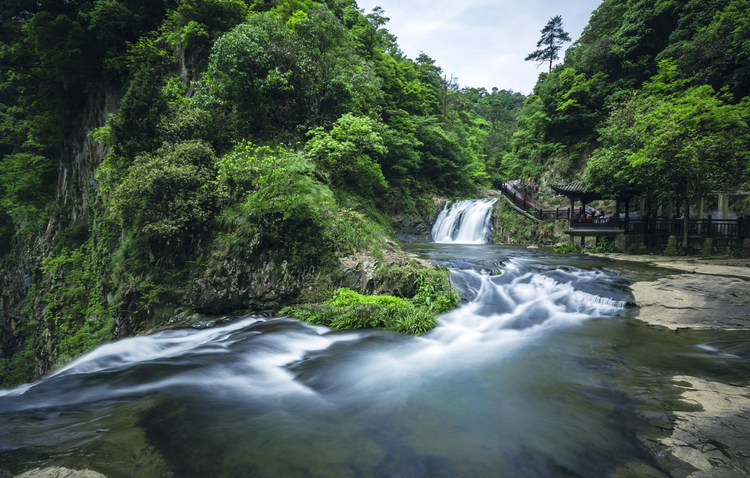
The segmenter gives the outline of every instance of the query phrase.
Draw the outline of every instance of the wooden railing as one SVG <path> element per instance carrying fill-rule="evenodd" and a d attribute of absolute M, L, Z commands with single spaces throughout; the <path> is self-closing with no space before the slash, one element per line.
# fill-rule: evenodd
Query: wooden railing
<path fill-rule="evenodd" d="M 570 228 L 585 228 L 620 229 L 620 219 L 616 216 L 612 216 L 610 217 L 600 217 L 578 218 L 574 218 L 570 223 Z"/>
<path fill-rule="evenodd" d="M 728 219 L 726 220 L 720 220 L 709 218 L 705 219 L 689 219 L 688 224 L 688 235 L 694 236 L 717 237 L 748 237 L 749 228 L 747 223 L 740 224 L 735 220 Z M 627 221 L 626 233 L 633 234 L 674 235 L 679 236 L 683 234 L 684 223 L 683 219 L 664 220 L 665 219 L 643 221 L 642 219 L 632 220 Z"/>
<path fill-rule="evenodd" d="M 584 228 L 623 229 L 626 234 L 683 235 L 683 219 L 663 220 L 665 219 L 649 220 L 622 218 L 612 216 L 610 217 L 597 217 L 581 219 L 574 218 L 570 223 L 570 228 Z M 734 220 L 717 220 L 710 217 L 706 219 L 689 219 L 688 226 L 688 234 L 695 236 L 718 237 L 750 237 L 750 223 L 741 224 Z M 499 191 L 515 206 L 541 221 L 567 220 L 569 216 L 569 209 L 551 209 L 541 208 L 519 195 L 505 184 L 502 184 Z M 575 208 L 574 214 L 582 212 Z"/>
<path fill-rule="evenodd" d="M 554 221 L 568 218 L 568 209 L 548 209 L 540 208 L 530 202 L 525 198 L 517 194 L 505 184 L 502 184 L 499 191 L 515 206 L 533 216 L 541 221 Z"/>

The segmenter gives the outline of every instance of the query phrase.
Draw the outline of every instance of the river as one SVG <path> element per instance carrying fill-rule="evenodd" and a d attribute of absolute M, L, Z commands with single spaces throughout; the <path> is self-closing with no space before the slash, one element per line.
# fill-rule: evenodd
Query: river
<path fill-rule="evenodd" d="M 210 328 L 171 330 L 105 345 L 38 382 L 0 393 L 0 477 L 46 466 L 93 469 L 110 477 L 347 477 L 608 476 L 632 464 L 665 470 L 649 444 L 668 434 L 669 411 L 685 407 L 670 379 L 677 374 L 689 374 L 729 382 L 748 383 L 750 348 L 747 333 L 684 331 L 676 333 L 641 323 L 627 288 L 633 281 L 654 279 L 669 272 L 636 264 L 491 245 L 459 244 L 449 238 L 449 243 L 405 245 L 413 253 L 451 269 L 451 278 L 463 297 L 458 308 L 439 317 L 440 326 L 419 338 L 377 330 L 338 332 L 286 318 L 231 317 Z"/>

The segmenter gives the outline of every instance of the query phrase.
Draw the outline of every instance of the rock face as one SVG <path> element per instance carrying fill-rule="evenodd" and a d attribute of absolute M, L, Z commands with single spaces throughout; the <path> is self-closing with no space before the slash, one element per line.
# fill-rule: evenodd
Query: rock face
<path fill-rule="evenodd" d="M 670 256 L 676 255 L 678 251 L 677 248 L 677 237 L 675 236 L 669 236 L 667 245 L 665 253 L 665 255 Z"/>
<path fill-rule="evenodd" d="M 750 325 L 750 282 L 736 278 L 690 274 L 681 274 L 662 278 L 654 282 L 637 282 L 631 286 L 636 302 L 641 309 L 639 318 L 650 323 L 674 329 L 687 327 L 694 328 L 749 329 Z"/>
<path fill-rule="evenodd" d="M 535 245 L 550 246 L 567 240 L 567 235 L 563 233 L 569 225 L 566 220 L 536 222 L 520 214 L 511 208 L 506 199 L 501 196 L 495 204 L 493 211 L 492 222 L 495 244 L 522 245 Z"/>
<path fill-rule="evenodd" d="M 431 231 L 434 224 L 440 212 L 444 207 L 446 200 L 439 198 L 433 198 L 432 212 L 424 215 L 417 214 L 405 215 L 401 210 L 396 209 L 391 216 L 391 225 L 397 238 L 405 243 L 420 242 L 428 242 L 432 240 Z"/>
<path fill-rule="evenodd" d="M 685 412 L 674 412 L 676 419 L 672 435 L 662 440 L 675 457 L 695 467 L 698 471 L 691 473 L 689 478 L 728 477 L 747 476 L 750 472 L 750 438 L 747 432 L 750 419 L 750 388 L 730 385 L 707 381 L 699 378 L 686 376 L 676 376 L 673 380 L 683 389 L 682 400 L 701 408 L 697 411 Z"/>
<path fill-rule="evenodd" d="M 49 467 L 51 468 L 40 469 L 38 468 L 19 475 L 15 478 L 107 478 L 106 476 L 96 472 L 88 470 L 75 470 L 59 467 Z"/>
<path fill-rule="evenodd" d="M 227 259 L 219 270 L 209 272 L 201 278 L 195 280 L 186 300 L 190 307 L 201 313 L 210 314 L 226 313 L 234 310 L 252 308 L 273 308 L 279 304 L 288 302 L 298 295 L 304 284 L 316 278 L 316 270 L 301 271 L 292 269 L 286 261 L 276 262 L 271 257 L 264 261 L 250 263 L 237 259 Z"/>
<path fill-rule="evenodd" d="M 344 274 L 343 286 L 361 293 L 381 295 L 383 294 L 404 297 L 412 297 L 416 291 L 414 283 L 419 269 L 432 267 L 431 265 L 415 256 L 394 248 L 394 249 L 383 253 L 382 257 L 376 258 L 368 253 L 355 254 L 341 259 L 341 269 Z"/>
<path fill-rule="evenodd" d="M 322 287 L 328 289 L 344 287 L 366 294 L 384 294 L 410 297 L 414 292 L 414 280 L 419 269 L 432 267 L 430 264 L 402 251 L 397 244 L 386 240 L 386 248 L 376 254 L 369 252 L 360 252 L 340 259 L 340 273 L 322 272 L 311 269 L 306 271 L 295 270 L 285 261 L 278 263 L 270 258 L 263 262 L 249 263 L 236 259 L 224 261 L 222 269 L 213 271 L 194 281 L 186 299 L 188 306 L 203 314 L 217 314 L 249 309 L 277 309 L 283 305 L 303 300 L 306 293 Z"/>

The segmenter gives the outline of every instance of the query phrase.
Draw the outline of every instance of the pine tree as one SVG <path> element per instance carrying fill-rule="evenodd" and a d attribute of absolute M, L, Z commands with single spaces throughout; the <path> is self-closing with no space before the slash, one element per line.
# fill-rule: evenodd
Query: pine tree
<path fill-rule="evenodd" d="M 542 36 L 536 45 L 538 49 L 526 57 L 524 61 L 536 61 L 541 64 L 549 61 L 549 71 L 551 74 L 552 65 L 553 61 L 558 59 L 558 53 L 562 48 L 563 43 L 572 42 L 569 34 L 563 30 L 562 23 L 562 16 L 559 15 L 551 18 L 545 27 L 541 30 Z"/>

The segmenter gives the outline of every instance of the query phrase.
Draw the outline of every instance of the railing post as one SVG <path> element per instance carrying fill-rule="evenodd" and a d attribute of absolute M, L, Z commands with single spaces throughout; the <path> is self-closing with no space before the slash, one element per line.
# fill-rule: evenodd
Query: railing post
<path fill-rule="evenodd" d="M 707 236 L 711 236 L 713 235 L 712 220 L 712 215 L 708 215 L 707 222 Z"/>

